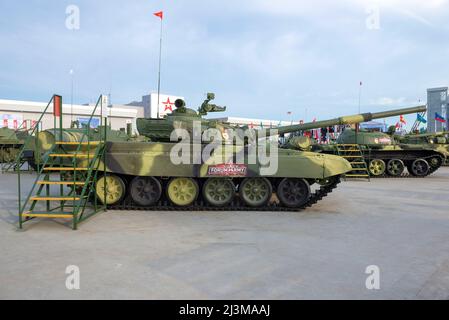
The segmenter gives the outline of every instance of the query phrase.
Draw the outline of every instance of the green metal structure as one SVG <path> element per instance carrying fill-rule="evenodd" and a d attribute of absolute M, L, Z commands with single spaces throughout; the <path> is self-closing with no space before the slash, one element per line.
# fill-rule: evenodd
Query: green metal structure
<path fill-rule="evenodd" d="M 261 137 L 261 133 L 247 128 L 238 128 L 228 123 L 207 120 L 202 117 L 209 112 L 219 112 L 226 109 L 209 103 L 215 97 L 211 93 L 197 111 L 187 108 L 183 100 L 177 100 L 175 104 L 177 108 L 173 113 L 161 119 L 137 119 L 137 127 L 140 134 L 152 141 L 140 141 L 106 142 L 106 160 L 99 166 L 108 172 L 106 180 L 107 188 L 105 195 L 104 179 L 98 179 L 95 190 L 98 198 L 109 207 L 115 209 L 184 210 L 297 210 L 307 208 L 322 199 L 336 187 L 343 175 L 352 169 L 348 162 L 340 156 L 318 154 L 303 150 L 279 149 L 275 138 L 274 148 L 265 150 L 267 156 L 276 153 L 277 169 L 273 172 L 267 174 L 270 164 L 257 157 L 251 160 L 249 156 L 252 150 L 258 156 L 269 142 Z M 208 134 L 211 129 L 223 139 L 219 144 L 221 148 L 205 151 L 211 145 L 203 140 L 195 140 Z M 179 148 L 191 150 L 188 161 L 177 163 L 172 158 Z M 183 131 L 185 139 L 171 141 L 170 136 L 178 130 Z M 86 163 L 81 160 L 77 162 L 77 167 L 87 167 Z M 195 158 L 196 150 L 204 157 Z M 239 154 L 244 156 L 238 161 Z"/>
<path fill-rule="evenodd" d="M 106 206 L 99 203 L 94 193 L 94 186 L 98 185 L 99 175 L 106 175 L 99 166 L 106 161 L 105 148 L 105 142 L 107 135 L 107 119 L 100 116 L 101 122 L 105 129 L 104 135 L 98 135 L 102 139 L 90 140 L 91 122 L 96 115 L 97 110 L 102 109 L 102 97 L 100 97 L 90 117 L 87 125 L 78 137 L 78 141 L 66 141 L 62 124 L 62 97 L 54 94 L 27 140 L 25 144 L 33 143 L 33 149 L 39 157 L 37 163 L 37 176 L 33 185 L 27 196 L 23 199 L 22 194 L 21 177 L 20 170 L 18 175 L 19 228 L 22 228 L 24 223 L 36 218 L 70 219 L 72 223 L 72 228 L 76 230 L 79 223 L 97 213 L 106 210 Z M 42 119 L 45 115 L 50 113 L 50 106 L 53 106 L 54 128 L 57 138 L 49 149 L 42 151 L 42 145 L 38 138 L 34 140 L 33 136 L 39 136 Z M 25 148 L 23 147 L 16 159 L 17 163 L 21 161 Z M 81 158 L 86 164 L 83 168 L 77 165 Z M 103 190 L 107 190 L 104 178 Z"/>

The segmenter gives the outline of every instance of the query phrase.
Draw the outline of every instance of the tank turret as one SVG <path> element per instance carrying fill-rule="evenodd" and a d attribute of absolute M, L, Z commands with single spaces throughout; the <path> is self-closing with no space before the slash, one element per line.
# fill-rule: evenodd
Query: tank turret
<path fill-rule="evenodd" d="M 214 128 L 224 132 L 229 129 L 240 129 L 237 135 L 241 136 L 245 133 L 248 137 L 248 126 L 240 127 L 221 121 L 204 119 L 203 116 L 210 112 L 226 112 L 226 108 L 209 103 L 216 97 L 213 93 L 208 93 L 207 98 L 196 112 L 192 109 L 187 108 L 183 100 L 177 100 L 175 103 L 176 109 L 173 113 L 168 115 L 161 119 L 153 119 L 141 118 L 137 119 L 137 128 L 140 134 L 151 139 L 153 141 L 170 141 L 170 135 L 174 129 L 184 129 L 192 134 L 195 121 L 201 123 L 201 133 L 207 129 Z M 414 107 L 394 110 L 374 113 L 368 113 L 353 115 L 327 120 L 288 126 L 278 127 L 276 134 L 283 135 L 289 133 L 338 125 L 344 125 L 360 123 L 369 121 L 376 119 L 426 111 L 426 105 Z M 272 134 L 270 130 L 265 130 L 265 136 Z M 252 138 L 255 132 L 249 133 Z M 260 136 L 260 130 L 257 130 Z"/>
<path fill-rule="evenodd" d="M 183 100 L 179 99 L 175 101 L 175 105 L 176 109 L 171 113 L 160 119 L 148 118 L 140 118 L 136 121 L 138 133 L 141 135 L 149 138 L 153 141 L 157 141 L 166 142 L 170 141 L 170 136 L 173 130 L 178 129 L 184 129 L 191 133 L 193 132 L 194 123 L 201 125 L 201 132 L 205 131 L 206 129 L 213 128 L 223 131 L 227 128 L 233 128 L 230 124 L 215 120 L 207 120 L 202 117 L 212 112 L 222 112 L 226 111 L 226 107 L 222 107 L 209 102 L 216 98 L 214 93 L 208 93 L 207 98 L 198 109 L 197 111 L 186 107 L 186 104 Z"/>

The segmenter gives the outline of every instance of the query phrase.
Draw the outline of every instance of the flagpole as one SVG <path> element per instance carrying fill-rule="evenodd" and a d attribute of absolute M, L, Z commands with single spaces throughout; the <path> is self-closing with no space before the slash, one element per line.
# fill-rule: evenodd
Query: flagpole
<path fill-rule="evenodd" d="M 159 62 L 158 81 L 158 89 L 157 108 L 157 117 L 159 120 L 160 116 L 160 96 L 161 78 L 161 65 L 162 47 L 162 41 L 163 23 L 163 18 L 161 18 L 160 35 L 160 43 L 159 58 Z"/>
<path fill-rule="evenodd" d="M 71 113 L 70 111 L 71 115 L 71 124 L 72 126 L 73 118 L 73 96 L 74 82 L 74 78 L 73 76 L 74 72 L 72 68 L 69 73 L 70 73 L 71 77 Z"/>
<path fill-rule="evenodd" d="M 362 85 L 362 81 L 360 81 L 359 90 L 358 108 L 358 114 L 362 113 L 361 112 L 361 93 Z"/>

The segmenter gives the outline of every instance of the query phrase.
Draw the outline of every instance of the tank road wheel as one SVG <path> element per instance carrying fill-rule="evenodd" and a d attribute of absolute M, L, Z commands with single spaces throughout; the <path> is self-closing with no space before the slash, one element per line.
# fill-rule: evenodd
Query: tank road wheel
<path fill-rule="evenodd" d="M 405 168 L 405 166 L 402 160 L 398 159 L 391 159 L 387 164 L 387 173 L 391 176 L 401 176 Z"/>
<path fill-rule="evenodd" d="M 309 199 L 311 193 L 309 184 L 305 179 L 286 178 L 282 180 L 277 189 L 277 195 L 282 204 L 290 208 L 295 208 L 300 207 L 306 203 Z"/>
<path fill-rule="evenodd" d="M 246 178 L 241 184 L 239 188 L 239 193 L 245 204 L 251 207 L 259 207 L 265 205 L 270 199 L 272 195 L 272 185 L 268 179 L 259 177 L 260 178 Z"/>
<path fill-rule="evenodd" d="M 130 187 L 130 193 L 132 198 L 138 205 L 145 206 L 150 206 L 155 204 L 160 199 L 162 192 L 162 188 L 160 182 L 156 178 L 152 177 L 135 177 L 132 181 Z"/>
<path fill-rule="evenodd" d="M 428 173 L 430 169 L 430 167 L 427 161 L 423 159 L 417 159 L 413 161 L 413 162 L 408 168 L 408 169 L 412 175 L 417 176 L 426 176 Z"/>
<path fill-rule="evenodd" d="M 188 178 L 173 178 L 169 183 L 167 187 L 167 195 L 171 202 L 178 206 L 187 206 L 193 203 L 197 199 L 199 192 L 199 187 L 197 183 L 194 179 Z"/>
<path fill-rule="evenodd" d="M 443 158 L 439 156 L 433 156 L 435 157 L 431 157 L 428 162 L 430 166 L 432 171 L 434 171 L 440 167 L 443 163 Z"/>
<path fill-rule="evenodd" d="M 372 159 L 369 165 L 369 171 L 372 176 L 380 176 L 384 174 L 386 169 L 386 166 L 384 161 L 380 159 Z"/>
<path fill-rule="evenodd" d="M 203 186 L 203 196 L 206 201 L 210 204 L 214 206 L 224 206 L 230 203 L 233 199 L 235 195 L 235 184 L 229 179 L 212 178 L 207 180 Z"/>
<path fill-rule="evenodd" d="M 96 195 L 100 201 L 104 204 L 111 205 L 119 203 L 123 199 L 125 195 L 125 189 L 126 191 L 125 185 L 122 179 L 115 175 L 107 175 L 106 178 L 104 176 L 97 180 L 95 188 Z M 106 200 L 105 197 L 105 179 L 106 181 Z"/>

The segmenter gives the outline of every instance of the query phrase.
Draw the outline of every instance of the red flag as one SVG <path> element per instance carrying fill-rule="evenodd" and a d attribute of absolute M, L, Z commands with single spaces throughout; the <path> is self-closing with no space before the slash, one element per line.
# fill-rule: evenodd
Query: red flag
<path fill-rule="evenodd" d="M 62 108 L 62 97 L 60 96 L 55 95 L 53 101 L 53 112 L 55 117 L 59 117 L 61 116 Z"/>
<path fill-rule="evenodd" d="M 163 18 L 163 11 L 158 12 L 154 13 L 154 15 L 158 17 L 162 20 Z"/>

